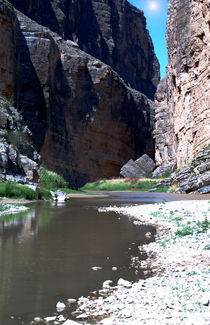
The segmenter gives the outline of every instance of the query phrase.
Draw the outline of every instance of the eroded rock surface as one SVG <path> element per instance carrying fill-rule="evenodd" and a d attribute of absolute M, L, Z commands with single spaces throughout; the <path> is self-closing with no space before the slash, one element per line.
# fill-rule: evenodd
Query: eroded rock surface
<path fill-rule="evenodd" d="M 40 25 L 8 5 L 6 1 L 1 0 L 0 3 L 5 5 L 5 10 L 11 11 L 15 16 L 16 22 L 12 30 L 14 37 L 14 53 L 15 61 L 13 74 L 15 91 L 15 102 L 21 111 L 24 121 L 31 131 L 34 145 L 41 152 L 45 167 L 62 175 L 74 187 L 82 186 L 85 182 L 97 179 L 118 176 L 122 165 L 131 157 L 135 160 L 144 153 L 153 156 L 152 122 L 151 115 L 154 103 L 143 94 L 133 89 L 129 88 L 119 74 L 108 65 L 81 50 L 78 44 L 70 40 L 65 40 L 59 35 Z M 135 16 L 141 21 L 140 32 L 146 45 L 145 22 L 141 12 L 131 7 Z M 121 5 L 129 6 L 125 3 Z M 148 37 L 147 42 L 151 42 Z"/>
<path fill-rule="evenodd" d="M 198 154 L 192 161 L 190 165 L 182 170 L 178 173 L 173 175 L 170 179 L 170 181 L 171 185 L 176 184 L 179 192 L 190 193 L 190 192 L 195 193 L 199 193 L 203 194 L 210 193 L 210 149 L 206 149 Z"/>
<path fill-rule="evenodd" d="M 159 64 L 155 55 L 153 45 L 146 27 L 146 21 L 143 12 L 134 7 L 127 0 L 110 0 L 106 1 L 100 0 L 52 0 L 38 1 L 34 0 L 30 1 L 26 0 L 10 0 L 11 3 L 19 10 L 40 24 L 49 28 L 53 31 L 57 33 L 65 39 L 69 39 L 76 42 L 81 49 L 109 65 L 132 87 L 146 94 L 149 98 L 153 99 L 157 84 L 159 81 Z"/>
<path fill-rule="evenodd" d="M 182 168 L 191 162 L 194 157 L 206 146 L 210 143 L 210 113 L 209 104 L 210 100 L 209 95 L 209 52 L 210 36 L 209 32 L 210 4 L 208 0 L 197 1 L 181 0 L 170 0 L 168 5 L 167 42 L 169 61 L 166 78 L 159 84 L 156 96 L 156 129 L 154 134 L 156 143 L 156 162 L 158 166 L 171 166 L 174 168 Z"/>

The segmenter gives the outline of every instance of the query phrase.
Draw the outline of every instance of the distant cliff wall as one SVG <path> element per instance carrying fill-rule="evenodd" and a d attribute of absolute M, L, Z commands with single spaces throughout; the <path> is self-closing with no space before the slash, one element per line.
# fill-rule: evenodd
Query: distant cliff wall
<path fill-rule="evenodd" d="M 168 7 L 168 13 L 167 32 L 166 36 L 168 49 L 169 63 L 167 70 L 166 78 L 160 82 L 157 90 L 155 103 L 156 117 L 156 129 L 154 133 L 156 145 L 156 161 L 157 165 L 173 166 L 175 168 L 180 168 L 186 165 L 206 146 L 210 143 L 210 122 L 209 67 L 210 35 L 209 31 L 210 11 L 210 4 L 208 0 L 169 0 Z"/>
<path fill-rule="evenodd" d="M 147 95 L 152 100 L 159 80 L 159 64 L 155 55 L 153 45 L 146 27 L 146 21 L 142 11 L 137 9 L 125 0 L 73 0 L 47 0 L 43 1 L 31 0 L 10 0 L 11 3 L 19 10 L 40 24 L 49 28 L 53 31 L 57 33 L 65 39 L 76 41 L 81 49 L 111 66 L 124 80 L 131 87 L 136 89 Z"/>

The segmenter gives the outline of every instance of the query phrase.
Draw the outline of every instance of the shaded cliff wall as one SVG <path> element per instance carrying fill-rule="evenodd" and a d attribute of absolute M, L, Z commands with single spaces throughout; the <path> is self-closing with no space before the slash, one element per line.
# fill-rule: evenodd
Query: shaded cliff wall
<path fill-rule="evenodd" d="M 13 36 L 8 41 L 8 48 L 11 44 L 11 66 L 14 67 L 13 73 L 15 101 L 21 112 L 25 122 L 32 132 L 33 142 L 36 148 L 41 152 L 44 165 L 48 168 L 55 171 L 64 176 L 71 186 L 79 187 L 88 181 L 104 177 L 119 176 L 120 167 L 130 158 L 136 159 L 145 152 L 153 156 L 153 140 L 151 134 L 151 111 L 153 107 L 153 102 L 139 92 L 128 87 L 120 76 L 109 66 L 81 50 L 77 44 L 69 40 L 65 41 L 57 34 L 38 24 L 19 12 L 12 9 L 6 1 L 0 0 L 0 4 L 5 4 L 4 12 L 8 10 L 16 16 L 15 24 L 11 26 Z"/>
<path fill-rule="evenodd" d="M 137 9 L 125 0 L 73 0 L 47 0 L 43 1 L 31 0 L 10 0 L 11 3 L 19 10 L 40 24 L 49 28 L 53 31 L 57 33 L 65 39 L 70 39 L 78 43 L 81 49 L 111 66 L 131 87 L 136 89 L 147 95 L 149 98 L 153 99 L 159 79 L 159 64 L 155 55 L 153 45 L 146 27 L 146 21 L 142 11 Z"/>
<path fill-rule="evenodd" d="M 14 92 L 14 78 L 15 60 L 14 55 L 15 51 L 14 50 L 15 46 L 14 37 L 14 31 L 16 22 L 16 18 L 11 6 L 8 5 L 1 1 L 0 4 L 0 45 L 1 43 L 0 50 L 0 95 L 4 95 L 9 99 L 11 98 Z"/>
<path fill-rule="evenodd" d="M 198 152 L 210 143 L 210 110 L 209 105 L 210 101 L 209 94 L 209 53 L 210 35 L 209 31 L 210 11 L 210 5 L 208 0 L 169 0 L 168 9 L 167 34 L 166 34 L 169 62 L 165 79 L 161 81 L 157 89 L 155 105 L 156 115 L 156 129 L 154 133 L 156 144 L 156 159 L 157 165 L 170 165 L 176 168 L 181 168 L 190 162 Z"/>

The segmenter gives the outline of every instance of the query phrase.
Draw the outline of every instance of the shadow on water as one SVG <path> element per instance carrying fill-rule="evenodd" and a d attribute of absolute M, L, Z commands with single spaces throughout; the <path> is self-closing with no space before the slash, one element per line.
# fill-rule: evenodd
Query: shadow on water
<path fill-rule="evenodd" d="M 155 228 L 148 226 L 136 226 L 127 217 L 118 215 L 114 213 L 98 213 L 98 207 L 106 206 L 115 204 L 121 206 L 125 204 L 142 203 L 152 203 L 169 199 L 154 195 L 144 196 L 135 193 L 131 194 L 121 193 L 107 198 L 71 199 L 69 203 L 57 204 L 46 202 L 41 202 L 30 205 L 30 210 L 26 212 L 0 217 L 0 324 L 9 325 L 29 324 L 35 316 L 47 316 L 55 313 L 55 306 L 58 300 L 64 301 L 69 298 L 76 298 L 80 296 L 87 296 L 91 291 L 100 289 L 105 280 L 110 279 L 115 283 L 120 277 L 132 281 L 145 277 L 141 271 L 136 272 L 131 266 L 131 258 L 137 256 L 141 259 L 146 259 L 146 254 L 141 255 L 137 247 L 154 239 Z M 152 238 L 148 240 L 145 236 L 146 232 L 151 232 Z M 102 268 L 97 271 L 93 270 L 94 265 Z M 111 267 L 117 267 L 117 271 L 113 271 Z"/>

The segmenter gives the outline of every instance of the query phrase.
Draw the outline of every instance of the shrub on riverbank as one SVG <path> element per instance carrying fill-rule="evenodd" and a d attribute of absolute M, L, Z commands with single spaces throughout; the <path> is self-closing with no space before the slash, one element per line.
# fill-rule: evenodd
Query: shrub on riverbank
<path fill-rule="evenodd" d="M 51 190 L 56 190 L 62 188 L 67 188 L 68 186 L 67 182 L 61 176 L 54 172 L 46 170 L 44 167 L 40 168 L 40 182 L 46 189 Z"/>
<path fill-rule="evenodd" d="M 37 199 L 37 193 L 32 189 L 25 185 L 16 184 L 16 183 L 9 181 L 8 182 L 2 183 L 0 183 L 0 197 L 17 198 L 21 198 L 29 200 L 32 200 Z"/>
<path fill-rule="evenodd" d="M 52 199 L 52 195 L 50 191 L 46 189 L 42 188 L 40 188 L 40 195 L 39 199 L 44 200 L 48 200 Z"/>
<path fill-rule="evenodd" d="M 133 178 L 135 179 L 129 178 L 131 179 L 120 179 L 102 180 L 94 182 L 88 183 L 80 189 L 87 191 L 87 190 L 92 191 L 105 191 L 103 190 L 110 191 L 117 191 L 134 190 L 145 191 L 154 187 L 158 184 L 159 180 L 160 179 L 143 179 Z"/>

